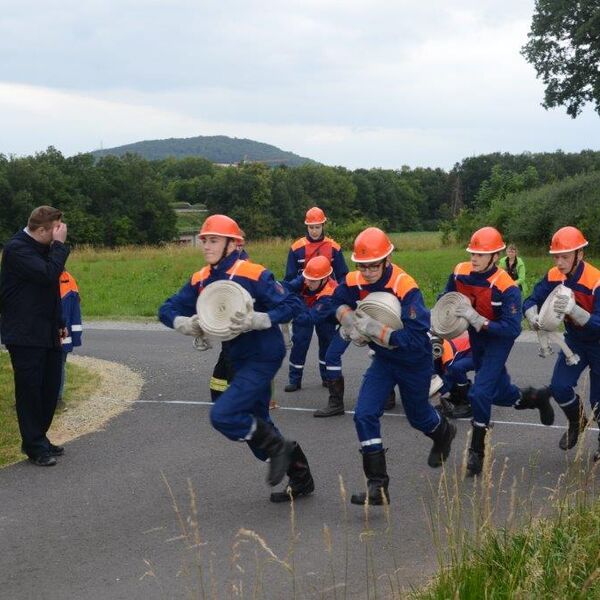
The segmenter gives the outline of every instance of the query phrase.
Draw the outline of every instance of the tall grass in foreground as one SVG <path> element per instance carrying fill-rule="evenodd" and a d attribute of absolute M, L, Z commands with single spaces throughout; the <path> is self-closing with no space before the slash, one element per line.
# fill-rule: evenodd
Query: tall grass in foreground
<path fill-rule="evenodd" d="M 439 572 L 423 589 L 413 589 L 400 575 L 402 566 L 397 556 L 396 541 L 401 532 L 395 532 L 391 515 L 392 507 L 365 507 L 362 531 L 357 535 L 349 530 L 347 493 L 341 476 L 339 482 L 342 524 L 323 525 L 323 565 L 311 582 L 305 577 L 306 570 L 297 560 L 303 536 L 297 531 L 294 502 L 290 504 L 289 541 L 286 555 L 277 555 L 259 532 L 240 528 L 232 542 L 230 577 L 226 580 L 215 574 L 212 561 L 213 554 L 201 535 L 195 493 L 189 479 L 190 514 L 186 516 L 178 504 L 167 478 L 162 474 L 184 541 L 184 565 L 180 572 L 186 577 L 190 596 L 204 599 L 231 598 L 314 598 L 340 600 L 348 598 L 433 600 L 442 599 L 521 598 L 600 599 L 600 502 L 596 494 L 595 481 L 600 469 L 583 456 L 579 445 L 574 459 L 560 476 L 554 488 L 543 493 L 531 485 L 529 469 L 524 468 L 519 475 L 508 479 L 508 461 L 497 464 L 489 441 L 483 473 L 477 479 L 464 479 L 465 461 L 457 469 L 446 468 L 432 484 L 432 492 L 424 505 L 439 563 Z M 362 556 L 362 569 L 348 570 L 351 553 Z M 166 585 L 148 562 L 147 574 L 162 588 Z M 331 531 L 341 528 L 341 548 L 335 549 Z M 370 514 L 373 510 L 385 514 L 374 527 Z"/>
<path fill-rule="evenodd" d="M 84 318 L 137 318 L 154 319 L 158 308 L 165 299 L 174 293 L 188 280 L 190 276 L 204 265 L 201 249 L 187 246 L 168 245 L 163 247 L 121 247 L 116 249 L 76 248 L 68 260 L 67 268 L 76 278 L 80 288 Z M 414 277 L 423 293 L 427 306 L 432 307 L 456 264 L 468 260 L 468 255 L 462 246 L 443 244 L 439 232 L 410 232 L 390 235 L 396 248 L 391 259 Z M 266 241 L 248 243 L 248 250 L 252 260 L 269 268 L 279 280 L 283 277 L 289 247 L 292 240 L 273 239 Z M 529 289 L 552 265 L 551 257 L 545 255 L 531 257 L 525 256 Z M 345 254 L 349 267 L 353 268 L 350 258 L 351 252 L 347 250 Z"/>

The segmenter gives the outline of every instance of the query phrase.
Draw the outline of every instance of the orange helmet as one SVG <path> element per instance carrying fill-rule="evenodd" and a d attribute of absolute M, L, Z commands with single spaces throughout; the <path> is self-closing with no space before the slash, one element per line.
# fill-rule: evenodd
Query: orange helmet
<path fill-rule="evenodd" d="M 375 262 L 383 259 L 390 255 L 394 247 L 387 235 L 380 229 L 376 227 L 369 227 L 360 233 L 355 239 L 351 259 L 354 263 L 366 263 Z"/>
<path fill-rule="evenodd" d="M 225 215 L 217 214 L 208 217 L 204 222 L 198 235 L 203 236 L 211 235 L 222 236 L 237 239 L 235 240 L 243 241 L 244 237 L 242 232 L 236 221 Z"/>
<path fill-rule="evenodd" d="M 572 226 L 567 226 L 556 231 L 552 238 L 549 253 L 552 254 L 566 253 L 580 249 L 588 245 L 588 242 L 585 238 L 580 230 Z"/>
<path fill-rule="evenodd" d="M 305 225 L 311 225 L 322 224 L 326 222 L 327 220 L 326 216 L 323 210 L 318 207 L 312 207 L 306 212 L 305 219 Z"/>
<path fill-rule="evenodd" d="M 320 280 L 330 276 L 333 271 L 330 261 L 326 256 L 319 255 L 310 259 L 302 273 L 304 278 L 310 280 Z"/>
<path fill-rule="evenodd" d="M 499 231 L 492 227 L 488 226 L 480 229 L 473 233 L 466 251 L 470 253 L 479 254 L 493 254 L 502 251 L 506 246 Z"/>

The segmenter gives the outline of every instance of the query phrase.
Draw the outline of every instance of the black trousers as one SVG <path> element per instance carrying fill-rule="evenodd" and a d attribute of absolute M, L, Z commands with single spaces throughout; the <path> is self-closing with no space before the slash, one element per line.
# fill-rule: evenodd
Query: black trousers
<path fill-rule="evenodd" d="M 7 345 L 14 372 L 17 417 L 22 440 L 22 451 L 30 457 L 36 457 L 49 451 L 49 441 L 46 435 L 51 425 L 56 407 L 61 382 L 62 366 L 62 352 L 61 348 L 53 349 L 12 345 Z"/>

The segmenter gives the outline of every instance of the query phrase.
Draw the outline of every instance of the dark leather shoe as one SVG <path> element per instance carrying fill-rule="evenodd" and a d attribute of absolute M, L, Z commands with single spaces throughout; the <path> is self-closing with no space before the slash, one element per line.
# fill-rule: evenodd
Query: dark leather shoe
<path fill-rule="evenodd" d="M 294 383 L 290 383 L 286 385 L 284 389 L 285 392 L 294 392 L 299 390 L 300 388 L 301 390 L 301 385 L 299 384 Z"/>
<path fill-rule="evenodd" d="M 39 466 L 53 466 L 57 464 L 56 458 L 48 454 L 43 454 L 33 457 L 29 457 L 29 461 L 33 464 Z"/>
<path fill-rule="evenodd" d="M 64 447 L 58 446 L 51 443 L 49 445 L 49 454 L 54 457 L 63 455 L 65 450 Z"/>

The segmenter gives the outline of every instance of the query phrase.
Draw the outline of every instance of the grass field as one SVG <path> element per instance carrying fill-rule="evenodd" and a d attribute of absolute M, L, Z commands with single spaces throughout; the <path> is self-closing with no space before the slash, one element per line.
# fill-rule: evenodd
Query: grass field
<path fill-rule="evenodd" d="M 8 352 L 0 352 L 0 467 L 22 460 L 25 456 L 20 452 L 20 437 L 15 409 L 13 373 Z M 64 393 L 64 399 L 67 406 L 72 406 L 84 399 L 98 384 L 98 376 L 81 367 L 67 363 L 67 375 Z"/>
<path fill-rule="evenodd" d="M 154 319 L 158 308 L 165 299 L 172 294 L 196 271 L 204 265 L 202 251 L 198 248 L 173 245 L 159 248 L 153 247 L 133 247 L 114 249 L 77 248 L 71 255 L 66 267 L 76 278 L 80 288 L 84 318 L 137 318 Z M 417 281 L 429 307 L 433 306 L 438 295 L 444 287 L 448 277 L 457 262 L 469 259 L 462 246 L 452 245 L 443 246 L 440 234 L 435 232 L 412 232 L 391 235 L 396 248 L 392 257 L 394 261 L 412 275 Z M 248 251 L 253 260 L 264 265 L 274 272 L 276 278 L 282 278 L 291 240 L 273 240 L 266 242 L 248 243 Z M 551 258 L 546 255 L 532 257 L 524 256 L 528 272 L 527 277 L 530 289 L 551 265 Z M 351 269 L 350 252 L 345 252 L 346 259 Z"/>

